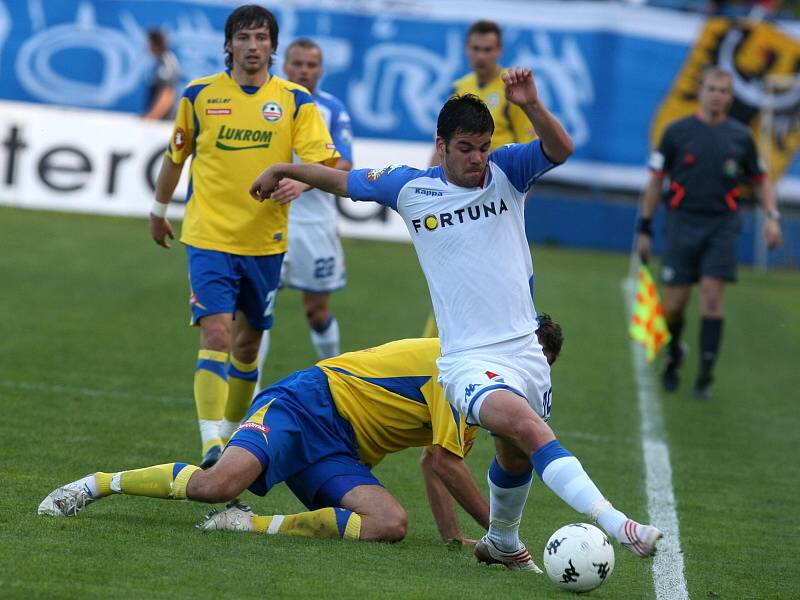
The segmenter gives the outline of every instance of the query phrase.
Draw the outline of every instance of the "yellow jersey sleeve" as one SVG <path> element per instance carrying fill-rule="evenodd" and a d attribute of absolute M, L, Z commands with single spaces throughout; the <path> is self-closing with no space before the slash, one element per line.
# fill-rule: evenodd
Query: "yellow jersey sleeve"
<path fill-rule="evenodd" d="M 186 96 L 182 96 L 179 102 L 172 133 L 165 155 L 171 159 L 174 164 L 182 165 L 185 161 L 194 151 L 195 120 L 193 103 Z"/>
<path fill-rule="evenodd" d="M 303 162 L 309 163 L 320 162 L 332 167 L 338 162 L 339 156 L 323 118 L 316 106 L 313 102 L 306 102 L 297 107 L 298 114 L 294 122 L 294 129 L 293 138 L 295 142 L 294 151 Z"/>

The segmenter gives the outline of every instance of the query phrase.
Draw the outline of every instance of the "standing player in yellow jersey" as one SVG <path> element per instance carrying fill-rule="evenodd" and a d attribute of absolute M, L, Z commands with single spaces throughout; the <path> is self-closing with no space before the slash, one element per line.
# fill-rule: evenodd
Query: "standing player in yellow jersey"
<path fill-rule="evenodd" d="M 508 101 L 505 95 L 505 85 L 501 77 L 505 70 L 498 62 L 502 53 L 502 31 L 497 23 L 487 20 L 480 20 L 473 23 L 467 31 L 465 51 L 471 69 L 470 73 L 453 82 L 450 96 L 469 94 L 477 95 L 488 107 L 494 123 L 494 131 L 491 138 L 490 152 L 510 143 L 527 143 L 534 139 L 535 133 L 529 120 L 520 107 Z M 432 313 L 428 317 L 423 333 L 424 337 L 438 337 L 436 322 Z M 440 164 L 440 154 L 435 150 L 429 165 L 434 166 Z"/>
<path fill-rule="evenodd" d="M 204 468 L 216 463 L 225 442 L 248 409 L 257 378 L 257 351 L 263 331 L 271 328 L 273 307 L 283 257 L 287 247 L 287 208 L 274 202 L 257 205 L 249 198 L 248 183 L 268 164 L 292 160 L 293 151 L 304 162 L 335 163 L 338 156 L 323 119 L 306 88 L 271 75 L 269 69 L 278 46 L 278 24 L 273 14 L 258 5 L 244 5 L 232 11 L 225 24 L 226 71 L 190 82 L 181 98 L 170 143 L 159 173 L 149 226 L 154 242 L 168 249 L 175 234 L 165 215 L 186 159 L 192 157 L 186 212 L 181 237 L 187 252 L 191 293 L 192 324 L 201 327 L 200 348 L 193 382 L 200 429 Z"/>

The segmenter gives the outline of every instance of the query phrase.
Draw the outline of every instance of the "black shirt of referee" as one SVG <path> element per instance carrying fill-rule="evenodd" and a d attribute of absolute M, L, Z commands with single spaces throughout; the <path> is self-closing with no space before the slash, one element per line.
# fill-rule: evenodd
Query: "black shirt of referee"
<path fill-rule="evenodd" d="M 673 123 L 665 131 L 657 150 L 652 153 L 649 163 L 651 175 L 643 197 L 638 228 L 637 251 L 642 261 L 647 263 L 651 251 L 652 231 L 651 220 L 661 199 L 667 208 L 661 278 L 664 288 L 664 311 L 671 338 L 662 376 L 664 390 L 675 391 L 679 385 L 678 373 L 684 354 L 681 339 L 685 311 L 693 284 L 700 282 L 700 366 L 694 389 L 696 397 L 706 399 L 713 379 L 712 370 L 720 347 L 723 325 L 724 284 L 736 281 L 736 242 L 740 228 L 738 209 L 739 185 L 748 178 L 767 215 L 764 232 L 769 248 L 780 246 L 781 236 L 774 194 L 751 135 L 745 126 L 726 116 L 733 99 L 733 79 L 727 71 L 714 67 L 704 72 L 698 94 L 699 106 L 696 114 Z M 668 177 L 670 185 L 665 188 L 664 179 Z"/>

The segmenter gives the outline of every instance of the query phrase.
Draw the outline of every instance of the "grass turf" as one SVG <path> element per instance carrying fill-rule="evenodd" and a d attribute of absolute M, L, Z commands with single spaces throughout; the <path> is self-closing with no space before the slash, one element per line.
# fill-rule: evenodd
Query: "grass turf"
<path fill-rule="evenodd" d="M 566 597 L 544 578 L 476 565 L 469 551 L 448 549 L 439 539 L 425 500 L 414 449 L 387 458 L 375 472 L 410 512 L 409 533 L 399 545 L 365 544 L 234 534 L 202 535 L 192 528 L 209 506 L 118 496 L 90 506 L 79 518 L 59 520 L 35 516 L 37 503 L 53 488 L 95 470 L 119 470 L 175 461 L 197 461 L 199 445 L 191 387 L 198 333 L 189 327 L 185 259 L 179 244 L 167 253 L 150 242 L 143 221 L 22 211 L 0 208 L 3 334 L 0 338 L 0 437 L 3 441 L 0 465 L 0 596 L 12 597 L 198 597 L 361 598 Z M 713 400 L 701 404 L 690 397 L 697 350 L 688 357 L 681 391 L 662 400 L 690 595 L 696 598 L 787 598 L 795 595 L 798 526 L 791 522 L 798 505 L 796 349 L 800 323 L 795 301 L 800 295 L 800 278 L 793 272 L 759 273 L 743 270 L 741 283 L 727 293 L 728 318 Z M 628 260 L 618 255 L 536 247 L 536 302 L 563 325 L 568 340 L 554 372 L 554 428 L 612 502 L 635 518 L 647 519 L 638 414 L 620 285 Z M 427 291 L 411 246 L 347 240 L 348 288 L 332 297 L 345 351 L 419 334 L 429 309 Z M 267 377 L 273 380 L 315 361 L 297 292 L 280 293 Z M 551 532 L 565 523 L 583 520 L 537 481 L 527 507 L 521 533 L 536 559 Z M 606 585 L 591 594 L 597 598 L 653 598 L 650 564 L 617 548 L 617 567 Z M 262 514 L 295 512 L 302 508 L 283 485 L 264 498 L 243 497 Z M 492 447 L 483 435 L 468 462 L 483 488 Z M 696 348 L 696 309 L 693 305 L 685 338 Z M 481 531 L 461 514 L 464 533 L 477 538 Z"/>

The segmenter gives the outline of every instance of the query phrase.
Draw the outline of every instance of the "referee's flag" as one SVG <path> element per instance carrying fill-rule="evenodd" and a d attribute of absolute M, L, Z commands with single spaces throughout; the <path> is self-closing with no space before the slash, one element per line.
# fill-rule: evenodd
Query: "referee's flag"
<path fill-rule="evenodd" d="M 663 308 L 652 276 L 648 268 L 644 265 L 640 265 L 631 321 L 629 328 L 629 335 L 644 346 L 648 363 L 652 361 L 661 348 L 669 342 L 670 335 L 665 322 Z"/>

